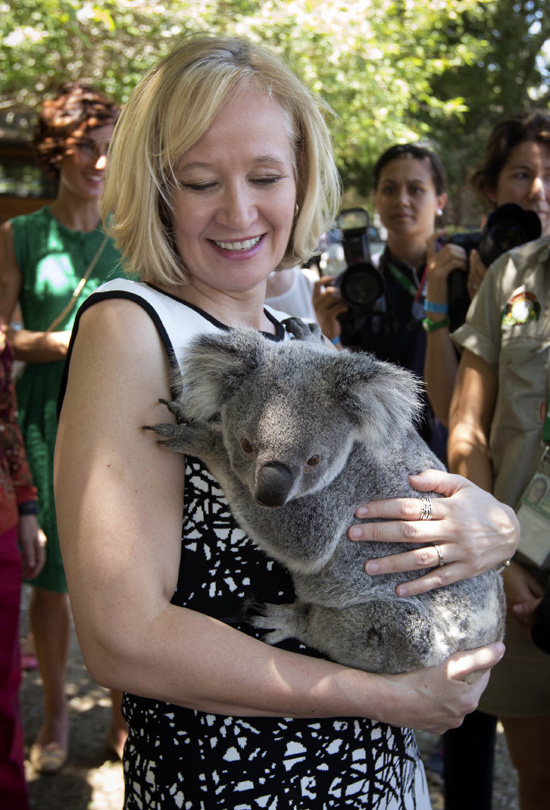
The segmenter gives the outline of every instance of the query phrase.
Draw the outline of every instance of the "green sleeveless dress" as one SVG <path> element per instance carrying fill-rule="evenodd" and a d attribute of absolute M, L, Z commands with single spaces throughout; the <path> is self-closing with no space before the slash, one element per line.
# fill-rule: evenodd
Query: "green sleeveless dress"
<path fill-rule="evenodd" d="M 99 228 L 92 232 L 75 231 L 67 228 L 57 221 L 46 207 L 36 212 L 11 219 L 17 263 L 22 275 L 20 302 L 24 328 L 34 331 L 45 331 L 66 306 L 79 282 L 86 272 L 104 238 L 103 230 Z M 27 364 L 17 386 L 19 418 L 34 483 L 38 490 L 39 504 L 39 522 L 47 537 L 47 559 L 43 570 L 32 584 L 50 591 L 65 592 L 67 588 L 59 545 L 55 513 L 53 483 L 53 457 L 57 426 L 56 407 L 64 361 Z M 105 244 L 92 272 L 75 305 L 55 330 L 71 330 L 79 305 L 100 285 L 111 278 L 123 275 L 120 266 L 120 255 L 109 238 Z"/>

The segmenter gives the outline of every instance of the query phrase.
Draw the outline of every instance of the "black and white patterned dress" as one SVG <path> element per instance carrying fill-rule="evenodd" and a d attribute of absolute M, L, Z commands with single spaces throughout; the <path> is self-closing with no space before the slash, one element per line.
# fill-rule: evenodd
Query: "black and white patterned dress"
<path fill-rule="evenodd" d="M 126 790 L 125 810 L 260 810 L 304 810 L 336 808 L 369 808 L 379 810 L 428 810 L 430 806 L 427 787 L 413 732 L 362 719 L 335 718 L 315 720 L 254 717 L 232 717 L 208 714 L 126 693 L 123 708 L 130 730 L 124 758 Z M 236 524 L 219 485 L 199 460 L 186 458 L 185 508 L 181 557 L 177 588 L 171 602 L 229 622 L 250 636 L 260 634 L 238 618 L 244 600 L 251 597 L 270 602 L 287 602 L 295 599 L 291 580 L 286 570 L 259 550 Z M 199 332 L 226 328 L 200 311 L 146 285 L 119 280 L 104 285 L 85 305 L 112 295 L 134 298 L 153 318 L 170 356 L 180 356 L 187 342 Z M 313 656 L 319 654 L 294 641 L 279 646 Z M 277 325 L 277 339 L 284 339 L 284 330 L 273 311 L 267 313 Z"/>

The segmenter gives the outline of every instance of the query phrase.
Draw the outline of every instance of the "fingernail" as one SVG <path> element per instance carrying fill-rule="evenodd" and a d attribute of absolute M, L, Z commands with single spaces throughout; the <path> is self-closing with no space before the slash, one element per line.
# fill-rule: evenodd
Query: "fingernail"
<path fill-rule="evenodd" d="M 361 539 L 362 533 L 362 531 L 360 527 L 356 526 L 352 526 L 349 530 L 349 537 L 352 539 Z"/>
<path fill-rule="evenodd" d="M 355 513 L 357 517 L 364 518 L 368 516 L 368 507 L 366 506 L 362 506 L 357 509 Z"/>
<path fill-rule="evenodd" d="M 396 592 L 398 596 L 403 597 L 407 596 L 409 592 L 407 587 L 403 585 L 401 585 L 397 587 Z"/>
<path fill-rule="evenodd" d="M 366 563 L 365 568 L 366 573 L 370 575 L 375 574 L 379 572 L 380 568 L 379 564 L 375 562 L 370 561 Z"/>

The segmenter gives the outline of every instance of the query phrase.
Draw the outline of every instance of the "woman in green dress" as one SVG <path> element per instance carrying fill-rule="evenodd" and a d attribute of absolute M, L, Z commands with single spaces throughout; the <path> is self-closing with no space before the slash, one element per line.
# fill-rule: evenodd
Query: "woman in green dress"
<path fill-rule="evenodd" d="M 39 772 L 55 772 L 67 760 L 69 725 L 65 686 L 70 628 L 70 614 L 65 577 L 58 541 L 53 490 L 53 454 L 57 427 L 56 404 L 66 352 L 76 311 L 87 296 L 103 282 L 119 273 L 120 256 L 101 228 L 99 202 L 103 186 L 107 151 L 119 111 L 117 105 L 80 82 L 63 85 L 58 97 L 44 101 L 35 131 L 34 143 L 40 166 L 59 181 L 58 192 L 52 205 L 9 221 L 0 228 L 0 322 L 10 324 L 16 304 L 20 304 L 24 328 L 8 330 L 17 358 L 26 364 L 18 386 L 19 418 L 39 499 L 39 522 L 47 537 L 47 564 L 33 583 L 30 618 L 45 695 L 45 718 L 35 743 L 31 749 L 31 762 Z M 125 725 L 119 710 L 120 695 L 114 695 L 114 713 L 108 736 L 112 748 L 121 752 L 125 737 Z"/>

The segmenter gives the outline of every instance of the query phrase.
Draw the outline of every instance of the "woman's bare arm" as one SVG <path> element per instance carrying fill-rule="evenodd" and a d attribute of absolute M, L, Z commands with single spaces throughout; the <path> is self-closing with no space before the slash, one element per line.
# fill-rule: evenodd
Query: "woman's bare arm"
<path fill-rule="evenodd" d="M 68 388 L 58 432 L 55 468 L 58 523 L 76 627 L 84 658 L 94 677 L 107 686 L 204 711 L 226 714 L 304 717 L 349 716 L 368 717 L 395 724 L 440 731 L 460 723 L 463 715 L 474 708 L 488 677 L 487 672 L 473 686 L 462 681 L 466 673 L 495 665 L 502 653 L 502 645 L 492 645 L 471 653 L 457 654 L 441 667 L 395 676 L 374 675 L 271 647 L 203 614 L 169 604 L 176 584 L 179 562 L 184 469 L 180 455 L 167 453 L 141 425 L 155 423 L 161 416 L 157 397 L 168 397 L 166 359 L 155 329 L 147 314 L 129 301 L 107 301 L 97 304 L 83 315 L 70 367 Z"/>
<path fill-rule="evenodd" d="M 484 360 L 469 350 L 465 350 L 461 359 L 450 412 L 448 451 L 448 459 L 449 469 L 464 476 L 489 492 L 493 490 L 493 476 L 489 444 L 489 436 L 498 390 L 498 378 Z"/>
<path fill-rule="evenodd" d="M 443 425 L 448 426 L 450 404 L 457 373 L 458 363 L 455 348 L 450 338 L 450 326 L 444 326 L 426 334 L 426 350 L 424 366 L 424 376 L 428 398 L 435 415 Z M 427 264 L 428 276 L 426 296 L 428 301 L 436 305 L 448 305 L 448 280 L 450 273 L 455 270 L 466 271 L 467 261 L 464 249 L 460 246 L 448 243 L 438 252 L 437 243 L 447 231 L 437 231 L 427 241 Z M 447 313 L 427 312 L 427 316 L 434 322 L 441 322 L 448 318 Z"/>
<path fill-rule="evenodd" d="M 3 326 L 13 347 L 16 359 L 32 363 L 48 362 L 63 359 L 66 355 L 70 337 L 70 331 L 54 332 L 37 332 L 24 329 L 15 330 L 9 327 L 21 292 L 22 280 L 21 272 L 16 259 L 12 227 L 10 222 L 4 222 L 0 228 L 0 326 Z"/>

